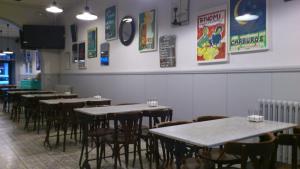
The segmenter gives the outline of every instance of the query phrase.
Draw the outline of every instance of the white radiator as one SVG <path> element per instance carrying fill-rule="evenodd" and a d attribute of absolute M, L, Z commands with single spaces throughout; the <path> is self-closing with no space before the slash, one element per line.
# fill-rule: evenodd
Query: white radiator
<path fill-rule="evenodd" d="M 260 99 L 258 100 L 259 104 L 259 113 L 264 115 L 265 119 L 266 120 L 283 122 L 300 124 L 300 102 L 278 100 Z M 277 160 L 280 162 L 287 163 L 291 163 L 291 148 L 287 146 L 280 146 L 278 147 L 278 151 Z M 292 128 L 291 130 L 285 131 L 283 132 L 288 133 L 292 133 Z"/>

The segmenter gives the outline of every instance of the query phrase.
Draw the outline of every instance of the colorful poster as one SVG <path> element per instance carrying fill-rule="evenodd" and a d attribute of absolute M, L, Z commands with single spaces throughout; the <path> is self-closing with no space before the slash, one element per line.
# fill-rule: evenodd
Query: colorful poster
<path fill-rule="evenodd" d="M 117 38 L 117 10 L 116 6 L 114 6 L 107 8 L 105 11 L 105 39 L 108 40 L 112 40 Z"/>
<path fill-rule="evenodd" d="M 259 50 L 263 50 L 268 49 L 268 45 L 267 22 L 267 4 L 266 0 L 230 0 L 230 46 L 229 50 L 233 53 L 240 52 L 245 52 Z"/>
<path fill-rule="evenodd" d="M 152 51 L 156 50 L 157 46 L 157 41 L 156 22 L 156 12 L 153 8 L 153 10 L 140 13 L 139 18 L 139 51 L 142 52 Z"/>
<path fill-rule="evenodd" d="M 97 28 L 92 28 L 94 29 L 89 29 L 88 32 L 88 58 L 92 58 L 97 57 Z"/>
<path fill-rule="evenodd" d="M 210 11 L 198 17 L 197 26 L 197 62 L 200 63 L 205 63 L 222 62 L 227 61 L 227 28 L 226 24 L 227 24 L 226 10 L 225 8 L 219 9 L 221 8 L 217 9 L 211 10 Z"/>

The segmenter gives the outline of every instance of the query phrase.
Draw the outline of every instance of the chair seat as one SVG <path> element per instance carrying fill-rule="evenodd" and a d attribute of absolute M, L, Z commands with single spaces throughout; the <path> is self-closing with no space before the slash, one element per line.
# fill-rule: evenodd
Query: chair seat
<path fill-rule="evenodd" d="M 240 159 L 238 156 L 231 155 L 226 153 L 224 153 L 222 149 L 215 148 L 209 151 L 206 151 L 202 152 L 199 154 L 200 158 L 207 160 L 213 161 L 215 163 L 228 164 L 232 164 L 239 163 Z"/>
<path fill-rule="evenodd" d="M 99 137 L 111 134 L 114 132 L 114 129 L 108 128 L 99 128 L 93 131 L 90 131 L 89 134 L 90 137 Z"/>

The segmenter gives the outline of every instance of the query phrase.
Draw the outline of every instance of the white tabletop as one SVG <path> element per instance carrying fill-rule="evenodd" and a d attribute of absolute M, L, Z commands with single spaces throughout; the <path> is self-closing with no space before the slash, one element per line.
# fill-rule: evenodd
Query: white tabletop
<path fill-rule="evenodd" d="M 228 118 L 210 121 L 193 123 L 189 124 L 167 127 L 152 129 L 151 128 L 150 132 L 157 135 L 173 139 L 179 141 L 194 145 L 199 146 L 211 147 L 221 145 L 227 142 L 240 140 L 261 135 L 269 132 L 273 132 L 291 128 L 296 126 L 296 124 L 284 123 L 271 121 L 255 122 L 248 122 L 247 118 L 241 117 L 232 117 Z"/>
<path fill-rule="evenodd" d="M 104 98 L 99 99 L 97 98 L 90 97 L 88 98 L 79 98 L 63 99 L 56 99 L 44 100 L 40 100 L 39 102 L 44 104 L 53 105 L 63 103 L 70 103 L 81 102 L 96 101 L 101 101 L 105 102 L 106 101 L 111 101 L 110 99 Z"/>
<path fill-rule="evenodd" d="M 58 96 L 56 97 L 71 96 L 77 96 L 77 94 L 73 94 L 72 92 L 72 94 L 60 93 L 55 93 L 43 94 L 39 93 L 41 94 L 26 94 L 21 96 L 21 97 L 26 98 L 30 98 L 45 97 L 50 97 L 54 96 L 52 97 Z"/>
<path fill-rule="evenodd" d="M 115 106 L 99 107 L 87 108 L 83 108 L 75 109 L 75 111 L 77 111 L 81 113 L 89 115 L 96 116 L 106 115 L 110 113 L 122 113 L 131 112 L 144 111 L 157 110 L 166 109 L 170 107 L 162 106 L 150 107 L 149 105 L 145 104 L 134 104 L 132 105 L 123 105 Z"/>

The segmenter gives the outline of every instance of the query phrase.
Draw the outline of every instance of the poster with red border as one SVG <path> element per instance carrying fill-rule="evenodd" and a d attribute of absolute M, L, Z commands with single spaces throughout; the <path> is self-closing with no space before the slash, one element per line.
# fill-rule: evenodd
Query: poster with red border
<path fill-rule="evenodd" d="M 226 7 L 215 8 L 205 12 L 198 16 L 197 23 L 197 63 L 207 63 L 224 62 L 228 60 L 227 49 L 227 12 Z"/>

